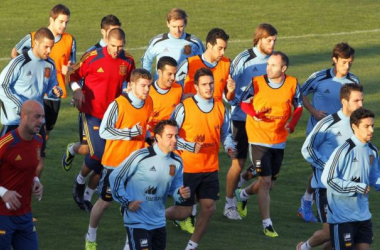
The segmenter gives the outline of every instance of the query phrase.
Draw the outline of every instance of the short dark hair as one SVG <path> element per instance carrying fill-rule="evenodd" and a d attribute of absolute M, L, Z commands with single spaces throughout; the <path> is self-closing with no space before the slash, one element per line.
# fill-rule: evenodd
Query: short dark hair
<path fill-rule="evenodd" d="M 215 28 L 211 30 L 210 30 L 206 38 L 206 46 L 209 42 L 211 45 L 215 45 L 217 43 L 217 39 L 221 39 L 227 42 L 229 38 L 229 35 L 223 30 L 219 28 Z"/>
<path fill-rule="evenodd" d="M 203 76 L 212 76 L 210 77 L 214 78 L 213 75 L 212 71 L 208 68 L 202 67 L 203 68 L 199 68 L 196 72 L 194 76 L 194 84 L 197 85 L 198 85 L 199 81 L 199 78 Z"/>
<path fill-rule="evenodd" d="M 160 69 L 160 70 L 164 70 L 165 66 L 167 65 L 175 67 L 177 67 L 178 63 L 177 62 L 174 58 L 168 56 L 165 56 L 161 57 L 158 61 L 157 66 L 157 70 Z"/>
<path fill-rule="evenodd" d="M 165 128 L 165 126 L 169 126 L 178 127 L 177 122 L 174 120 L 161 120 L 160 123 L 159 121 L 155 127 L 153 133 L 154 131 L 155 137 L 158 133 L 158 135 L 162 136 L 163 131 Z"/>
<path fill-rule="evenodd" d="M 108 39 L 113 38 L 117 40 L 123 40 L 125 43 L 125 35 L 124 31 L 120 28 L 115 28 L 111 30 L 108 35 Z"/>
<path fill-rule="evenodd" d="M 354 48 L 353 48 L 348 44 L 343 42 L 335 45 L 332 52 L 332 57 L 338 59 L 340 56 L 340 58 L 347 59 L 351 57 L 354 57 L 355 52 Z"/>
<path fill-rule="evenodd" d="M 271 54 L 273 55 L 280 55 L 281 57 L 282 63 L 283 61 L 283 67 L 284 65 L 288 67 L 289 65 L 289 59 L 287 55 L 280 51 L 276 51 Z"/>
<path fill-rule="evenodd" d="M 50 40 L 51 40 L 55 41 L 53 40 L 55 39 L 53 33 L 50 31 L 51 30 L 45 27 L 38 29 L 34 36 L 34 40 L 37 41 L 41 42 L 44 38 L 46 38 Z"/>
<path fill-rule="evenodd" d="M 110 14 L 102 18 L 101 23 L 101 29 L 108 30 L 110 26 L 121 26 L 121 23 L 118 18 L 114 15 Z"/>
<path fill-rule="evenodd" d="M 69 8 L 62 4 L 58 4 L 56 5 L 51 9 L 50 13 L 50 17 L 54 20 L 61 14 L 65 15 L 70 16 L 70 12 Z"/>
<path fill-rule="evenodd" d="M 361 108 L 359 108 L 352 113 L 350 117 L 350 123 L 351 127 L 354 123 L 358 127 L 362 119 L 369 118 L 374 118 L 375 116 L 373 112 L 367 109 Z"/>
<path fill-rule="evenodd" d="M 150 80 L 151 82 L 153 80 L 151 73 L 145 69 L 141 68 L 137 68 L 133 70 L 130 77 L 130 81 L 135 83 L 137 80 L 141 78 Z"/>
<path fill-rule="evenodd" d="M 267 23 L 261 23 L 256 29 L 254 35 L 253 44 L 255 47 L 258 43 L 260 39 L 270 37 L 268 36 L 273 36 L 277 35 L 277 31 L 271 24 Z"/>
<path fill-rule="evenodd" d="M 340 100 L 344 100 L 342 99 L 349 101 L 350 95 L 352 91 L 356 91 L 363 92 L 363 86 L 359 84 L 353 83 L 347 83 L 343 85 L 340 91 Z"/>

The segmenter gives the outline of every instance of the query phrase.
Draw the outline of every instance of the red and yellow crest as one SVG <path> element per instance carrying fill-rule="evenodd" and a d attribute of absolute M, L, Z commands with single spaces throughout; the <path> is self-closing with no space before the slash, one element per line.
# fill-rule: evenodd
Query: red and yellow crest
<path fill-rule="evenodd" d="M 170 165 L 169 168 L 170 166 L 169 175 L 173 177 L 174 175 L 175 177 L 176 171 L 176 166 L 174 165 Z"/>
<path fill-rule="evenodd" d="M 184 48 L 183 54 L 186 55 L 191 55 L 192 51 L 192 49 L 191 45 L 185 45 Z"/>
<path fill-rule="evenodd" d="M 46 67 L 45 70 L 44 74 L 45 78 L 50 78 L 51 73 L 51 69 L 48 67 Z"/>
<path fill-rule="evenodd" d="M 123 64 L 124 65 L 120 65 L 119 74 L 122 75 L 126 75 L 127 73 L 127 66 Z"/>

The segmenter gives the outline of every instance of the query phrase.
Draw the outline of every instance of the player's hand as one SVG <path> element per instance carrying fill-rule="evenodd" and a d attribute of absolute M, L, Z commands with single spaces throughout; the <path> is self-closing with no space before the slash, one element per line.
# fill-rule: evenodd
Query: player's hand
<path fill-rule="evenodd" d="M 3 195 L 2 199 L 6 206 L 9 210 L 16 210 L 21 207 L 21 203 L 19 199 L 20 198 L 22 197 L 18 192 L 10 190 L 9 190 Z"/>
<path fill-rule="evenodd" d="M 236 157 L 237 151 L 236 150 L 232 148 L 228 148 L 227 152 L 229 157 L 232 159 L 235 159 Z"/>
<path fill-rule="evenodd" d="M 233 79 L 229 73 L 228 79 L 227 77 L 227 82 L 226 86 L 229 93 L 234 92 L 235 90 L 236 84 L 234 80 Z"/>
<path fill-rule="evenodd" d="M 317 110 L 315 110 L 312 115 L 318 120 L 316 121 L 318 121 L 324 118 L 327 114 L 325 111 Z"/>
<path fill-rule="evenodd" d="M 55 85 L 52 90 L 53 94 L 58 98 L 62 96 L 63 94 L 63 90 L 57 85 Z"/>
<path fill-rule="evenodd" d="M 365 192 L 365 195 L 368 195 L 370 191 L 370 186 L 368 185 Z"/>
<path fill-rule="evenodd" d="M 68 61 L 68 65 L 62 65 L 61 73 L 64 75 L 65 75 L 70 71 L 72 63 L 71 61 Z"/>
<path fill-rule="evenodd" d="M 133 201 L 131 202 L 130 202 L 128 206 L 128 210 L 134 212 L 138 210 L 139 208 L 140 210 L 140 203 L 141 205 L 142 201 Z"/>
<path fill-rule="evenodd" d="M 190 187 L 185 187 L 182 185 L 179 190 L 179 192 L 181 196 L 183 199 L 187 199 L 190 198 L 191 192 Z"/>
<path fill-rule="evenodd" d="M 195 144 L 194 153 L 196 153 L 196 154 L 200 152 L 198 151 L 200 151 L 203 144 L 203 142 L 196 142 Z"/>
<path fill-rule="evenodd" d="M 285 126 L 285 128 L 289 134 L 292 134 L 294 132 L 294 128 L 291 128 L 289 125 L 289 123 L 286 123 Z"/>
<path fill-rule="evenodd" d="M 140 126 L 140 122 L 139 121 L 136 125 L 135 123 L 135 126 L 137 130 L 139 133 L 139 135 L 142 135 L 143 131 L 143 129 L 141 125 Z"/>
<path fill-rule="evenodd" d="M 41 181 L 34 181 L 33 184 L 32 190 L 32 194 L 35 196 L 38 201 L 40 201 L 42 199 L 43 189 L 43 185 L 39 182 Z"/>
<path fill-rule="evenodd" d="M 73 92 L 73 97 L 71 101 L 72 106 L 77 108 L 81 108 L 83 102 L 84 104 L 85 100 L 85 99 L 82 89 L 78 89 L 74 91 Z"/>

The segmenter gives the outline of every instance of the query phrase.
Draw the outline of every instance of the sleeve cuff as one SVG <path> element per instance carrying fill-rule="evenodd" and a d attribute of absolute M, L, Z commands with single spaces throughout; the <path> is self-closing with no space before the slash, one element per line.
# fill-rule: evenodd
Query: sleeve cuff
<path fill-rule="evenodd" d="M 72 90 L 73 91 L 74 91 L 81 88 L 79 84 L 76 82 L 72 82 L 70 85 L 70 86 Z"/>
<path fill-rule="evenodd" d="M 0 187 L 0 197 L 3 197 L 4 195 L 8 190 L 6 188 L 2 187 Z"/>

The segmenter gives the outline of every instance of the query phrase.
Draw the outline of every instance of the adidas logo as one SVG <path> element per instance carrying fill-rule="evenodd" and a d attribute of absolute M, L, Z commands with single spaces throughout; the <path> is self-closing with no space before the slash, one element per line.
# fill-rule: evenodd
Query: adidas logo
<path fill-rule="evenodd" d="M 360 177 L 353 177 L 352 176 L 351 181 L 359 183 L 360 181 Z"/>
<path fill-rule="evenodd" d="M 157 188 L 155 187 L 150 187 L 150 186 L 146 189 L 145 190 L 145 194 L 148 194 L 155 195 L 157 191 Z"/>
<path fill-rule="evenodd" d="M 156 168 L 154 166 L 150 168 L 150 171 L 156 171 Z"/>
<path fill-rule="evenodd" d="M 164 48 L 163 52 L 169 52 L 169 50 L 166 46 L 165 49 Z"/>
<path fill-rule="evenodd" d="M 338 133 L 335 135 L 339 136 L 343 136 L 342 135 L 338 130 Z"/>
<path fill-rule="evenodd" d="M 97 71 L 99 73 L 104 73 L 104 71 L 101 66 Z"/>
<path fill-rule="evenodd" d="M 143 247 L 147 247 L 148 245 L 148 240 L 146 239 L 140 239 L 140 246 Z"/>
<path fill-rule="evenodd" d="M 19 154 L 15 159 L 15 161 L 19 161 L 23 159 L 22 158 Z"/>
<path fill-rule="evenodd" d="M 31 71 L 27 71 L 29 72 L 25 75 L 27 76 L 31 76 L 32 74 L 32 72 Z"/>
<path fill-rule="evenodd" d="M 252 71 L 255 72 L 259 71 L 258 70 L 257 67 L 254 67 Z"/>
<path fill-rule="evenodd" d="M 352 162 L 358 162 L 357 158 L 355 156 Z"/>
<path fill-rule="evenodd" d="M 324 92 L 324 93 L 329 94 L 330 94 L 329 88 L 328 90 L 327 88 Z"/>

